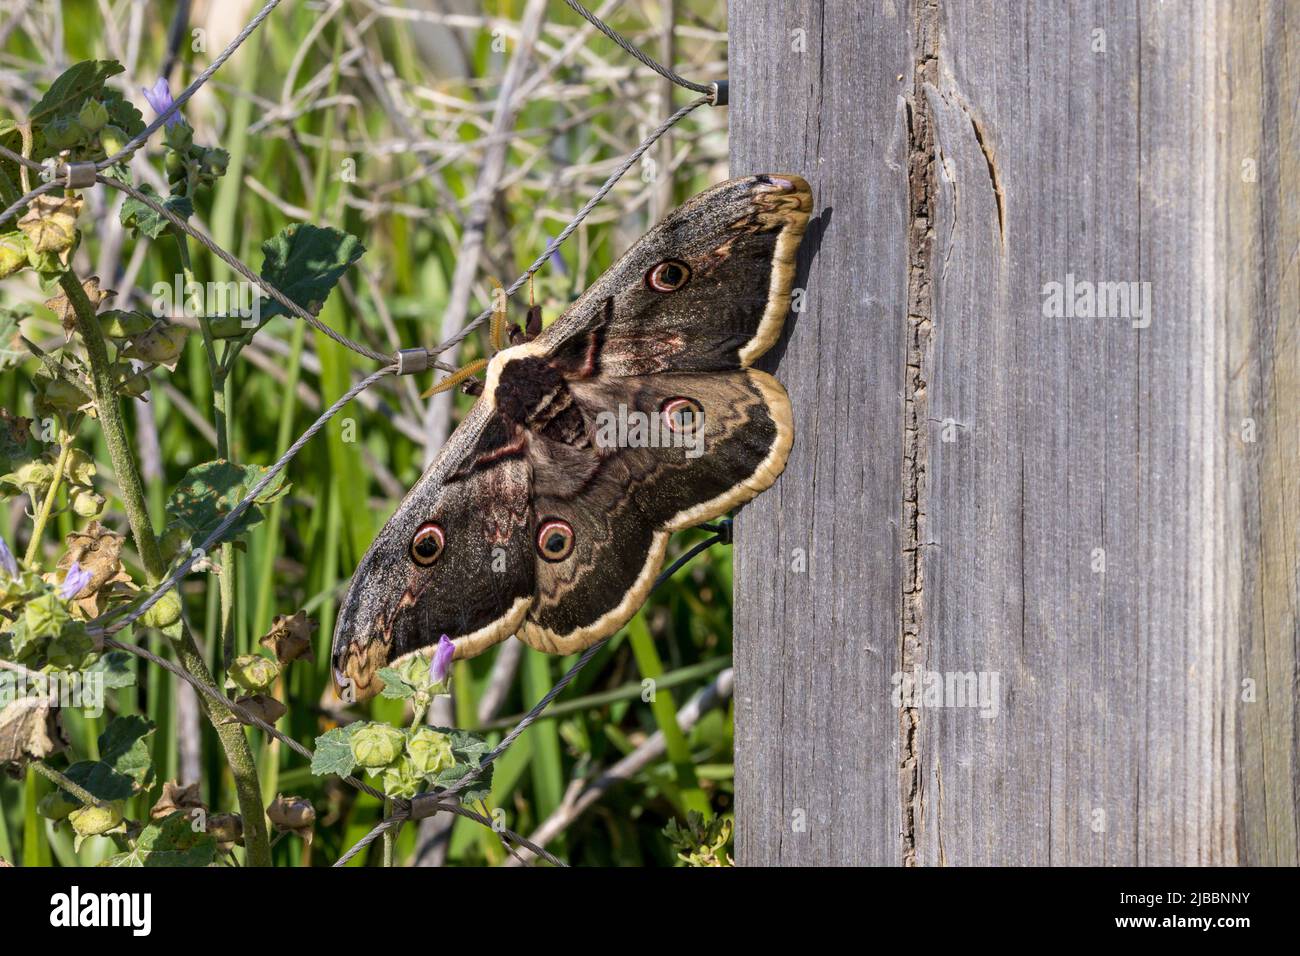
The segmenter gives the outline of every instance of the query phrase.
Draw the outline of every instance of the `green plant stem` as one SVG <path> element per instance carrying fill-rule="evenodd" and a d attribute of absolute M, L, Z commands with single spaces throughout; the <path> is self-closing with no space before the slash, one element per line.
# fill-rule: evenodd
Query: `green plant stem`
<path fill-rule="evenodd" d="M 432 702 L 431 698 L 423 692 L 416 695 L 413 707 L 413 716 L 410 726 L 412 730 L 417 730 L 423 725 L 424 719 L 428 709 Z"/>
<path fill-rule="evenodd" d="M 165 575 L 165 567 L 148 513 L 143 485 L 131 449 L 115 386 L 113 369 L 108 356 L 107 346 L 95 317 L 96 310 L 77 278 L 70 270 L 59 275 L 59 283 L 73 308 L 78 332 L 86 350 L 97 413 L 115 472 L 133 538 L 150 584 L 156 584 Z"/>
<path fill-rule="evenodd" d="M 157 539 L 149 519 L 141 479 L 130 446 L 114 383 L 106 344 L 95 316 L 96 310 L 75 275 L 70 270 L 60 275 L 60 284 L 73 307 L 77 328 L 86 350 L 96 408 L 136 546 L 150 585 L 156 585 L 165 575 L 165 567 Z M 228 708 L 200 694 L 200 704 L 216 731 L 232 773 L 243 822 L 248 865 L 271 866 L 270 847 L 255 765 L 245 732 Z M 193 636 L 182 620 L 162 631 L 170 638 L 181 666 L 195 678 L 212 685 L 212 678 Z M 8 176 L 0 169 L 0 197 L 9 205 L 19 198 Z"/>
<path fill-rule="evenodd" d="M 234 779 L 244 827 L 244 840 L 247 853 L 247 866 L 271 866 L 271 860 L 268 834 L 255 763 L 243 727 L 227 707 L 205 693 L 198 697 L 221 742 Z M 212 686 L 213 680 L 201 653 L 188 627 L 180 622 L 163 630 L 173 641 L 179 662 L 192 676 Z"/>
<path fill-rule="evenodd" d="M 230 393 L 229 384 L 230 366 L 219 359 L 206 310 L 201 309 L 198 318 L 213 391 L 213 415 L 217 457 L 231 462 L 228 412 Z M 236 566 L 233 542 L 223 541 L 220 546 L 220 564 L 217 576 L 220 607 L 219 629 L 222 667 L 228 672 L 235 659 L 235 635 L 234 614 Z M 177 239 L 180 250 L 187 287 L 197 283 L 192 269 L 187 240 L 178 234 Z"/>
<path fill-rule="evenodd" d="M 85 806 L 105 807 L 105 803 L 58 771 L 39 760 L 31 763 L 32 768 L 78 800 Z"/>
<path fill-rule="evenodd" d="M 60 275 L 60 283 L 74 310 L 77 327 L 87 354 L 96 407 L 134 539 L 150 585 L 157 585 L 167 571 L 147 511 L 140 475 L 129 444 L 105 342 L 95 317 L 95 310 L 77 278 L 69 271 Z M 267 831 L 254 760 L 242 728 L 228 708 L 204 696 L 200 703 L 215 729 L 232 772 L 244 824 L 245 842 L 249 866 L 269 866 L 271 861 Z M 171 640 L 179 662 L 193 677 L 211 685 L 213 681 L 192 634 L 182 621 L 162 630 Z"/>
<path fill-rule="evenodd" d="M 24 785 L 24 807 L 22 821 L 22 831 L 23 835 L 22 852 L 23 866 L 28 867 L 50 866 L 51 854 L 44 821 L 37 812 L 38 803 L 36 773 L 29 766 Z"/>
<path fill-rule="evenodd" d="M 394 864 L 396 841 L 399 827 L 391 827 L 383 833 L 383 845 L 382 866 L 391 868 Z M 391 816 L 393 805 L 392 798 L 385 798 L 383 805 L 383 818 Z"/>
<path fill-rule="evenodd" d="M 68 435 L 61 444 L 50 487 L 35 517 L 31 537 L 25 557 L 25 563 L 30 566 L 39 554 L 41 540 L 66 469 L 71 449 L 71 439 Z"/>
<path fill-rule="evenodd" d="M 686 736 L 679 727 L 676 717 L 677 708 L 672 692 L 658 683 L 664 674 L 663 666 L 645 620 L 644 612 L 639 612 L 628 624 L 629 642 L 642 677 L 655 682 L 655 692 L 650 702 L 652 712 L 664 737 L 666 751 L 676 777 L 684 806 L 689 810 L 698 810 L 705 820 L 712 818 L 713 812 L 707 796 L 699 785 Z"/>

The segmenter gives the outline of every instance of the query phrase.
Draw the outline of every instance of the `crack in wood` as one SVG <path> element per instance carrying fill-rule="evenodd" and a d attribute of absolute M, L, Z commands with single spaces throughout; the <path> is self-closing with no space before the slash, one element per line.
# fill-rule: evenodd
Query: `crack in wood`
<path fill-rule="evenodd" d="M 995 199 L 998 217 L 999 238 L 1005 247 L 1005 199 L 991 148 L 987 142 L 982 126 L 968 107 L 963 98 L 957 97 L 957 103 L 969 120 L 977 142 L 986 162 L 990 182 Z"/>
<path fill-rule="evenodd" d="M 932 294 L 933 201 L 937 190 L 933 122 L 925 89 L 937 79 L 939 14 L 937 0 L 914 0 L 913 13 L 914 64 L 911 95 L 907 110 L 909 144 L 908 165 L 909 199 L 908 230 L 908 323 L 904 397 L 902 552 L 903 567 L 900 632 L 900 669 L 905 673 L 915 672 L 924 661 L 920 641 L 924 585 L 921 544 L 924 539 L 924 516 L 928 438 L 926 370 L 933 315 Z M 923 818 L 924 804 L 919 755 L 919 708 L 900 701 L 900 749 L 901 855 L 904 866 L 917 865 L 917 833 Z"/>

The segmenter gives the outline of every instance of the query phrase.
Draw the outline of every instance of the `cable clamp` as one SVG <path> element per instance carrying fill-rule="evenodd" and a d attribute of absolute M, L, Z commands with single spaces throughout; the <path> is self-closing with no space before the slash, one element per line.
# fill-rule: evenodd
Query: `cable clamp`
<path fill-rule="evenodd" d="M 718 543 L 725 545 L 729 545 L 733 543 L 733 518 L 727 517 L 718 523 L 713 529 L 718 537 Z"/>
<path fill-rule="evenodd" d="M 710 105 L 716 107 L 723 106 L 727 106 L 729 102 L 729 80 L 714 81 L 711 85 L 711 94 Z"/>
<path fill-rule="evenodd" d="M 430 356 L 428 350 L 424 348 L 410 348 L 397 351 L 397 375 L 415 374 L 426 371 L 431 367 Z"/>
<path fill-rule="evenodd" d="M 74 189 L 84 189 L 95 185 L 98 171 L 94 162 L 62 163 L 57 170 L 57 174 L 63 175 L 65 188 Z"/>

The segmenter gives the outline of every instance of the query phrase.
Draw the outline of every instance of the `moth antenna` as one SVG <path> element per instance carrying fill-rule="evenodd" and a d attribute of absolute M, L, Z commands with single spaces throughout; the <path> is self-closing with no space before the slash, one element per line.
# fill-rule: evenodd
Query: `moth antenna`
<path fill-rule="evenodd" d="M 464 366 L 455 372 L 448 375 L 421 394 L 420 398 L 428 398 L 434 395 L 452 388 L 486 368 L 488 364 L 488 359 L 479 359 Z"/>
<path fill-rule="evenodd" d="M 508 347 L 510 343 L 507 328 L 510 324 L 507 320 L 506 312 L 504 308 L 500 311 L 494 311 L 492 315 L 490 330 L 491 343 L 494 351 L 499 351 Z"/>
<path fill-rule="evenodd" d="M 507 301 L 503 285 L 496 279 L 489 276 L 489 281 L 493 287 L 493 304 L 490 328 L 490 341 L 495 352 L 509 347 L 509 340 L 506 334 L 507 316 Z"/>

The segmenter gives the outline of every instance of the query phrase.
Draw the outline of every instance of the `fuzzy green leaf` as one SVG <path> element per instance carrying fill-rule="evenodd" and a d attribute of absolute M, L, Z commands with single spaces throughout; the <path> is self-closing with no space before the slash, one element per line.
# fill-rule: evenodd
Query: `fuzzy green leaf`
<path fill-rule="evenodd" d="M 196 832 L 190 819 L 185 812 L 177 811 L 161 821 L 150 824 L 143 829 L 129 852 L 114 855 L 103 862 L 102 866 L 125 867 L 203 867 L 215 863 L 218 848 L 215 840 L 208 832 Z"/>
<path fill-rule="evenodd" d="M 133 656 L 126 651 L 114 650 L 104 654 L 92 665 L 83 671 L 83 681 L 87 674 L 103 674 L 103 688 L 108 689 L 117 689 L 134 685 L 137 681 L 132 665 Z"/>
<path fill-rule="evenodd" d="M 60 601 L 55 593 L 51 591 L 29 601 L 24 609 L 23 623 L 33 638 L 48 638 L 58 635 L 69 616 L 66 606 Z"/>
<path fill-rule="evenodd" d="M 167 219 L 143 202 L 133 197 L 128 196 L 121 207 L 120 220 L 124 226 L 134 229 L 140 234 L 155 240 L 172 226 Z M 164 200 L 153 187 L 143 183 L 139 188 L 140 192 L 144 193 L 183 220 L 187 220 L 193 214 L 193 204 L 187 196 L 168 196 Z"/>
<path fill-rule="evenodd" d="M 385 683 L 380 695 L 388 699 L 407 699 L 413 696 L 416 692 L 414 688 L 403 680 L 399 672 L 395 668 L 387 667 L 380 670 L 377 676 Z"/>
<path fill-rule="evenodd" d="M 311 312 L 317 312 L 348 267 L 364 254 L 365 248 L 357 238 L 339 230 L 307 224 L 293 224 L 262 245 L 264 259 L 260 275 L 281 291 L 291 300 Z M 260 311 L 264 321 L 287 311 L 273 299 L 266 302 Z"/>
<path fill-rule="evenodd" d="M 100 755 L 100 762 L 131 779 L 142 788 L 148 786 L 153 776 L 152 758 L 145 738 L 153 732 L 155 728 L 152 722 L 138 715 L 115 717 L 98 739 Z"/>
<path fill-rule="evenodd" d="M 223 459 L 195 466 L 188 471 L 171 495 L 166 506 L 167 515 L 185 524 L 196 542 L 206 538 L 247 494 L 266 472 L 265 468 L 255 465 L 237 466 Z M 282 471 L 258 496 L 236 521 L 225 537 L 229 540 L 243 533 L 263 520 L 263 514 L 258 505 L 270 503 L 288 492 Z"/>
<path fill-rule="evenodd" d="M 350 744 L 351 737 L 356 731 L 365 725 L 365 721 L 358 721 L 343 727 L 335 728 L 317 737 L 311 767 L 313 774 L 318 775 L 335 774 L 341 776 L 350 775 L 356 767 Z"/>
<path fill-rule="evenodd" d="M 57 116 L 75 115 L 87 99 L 98 96 L 103 89 L 106 80 L 125 71 L 120 63 L 110 60 L 80 62 L 70 67 L 54 80 L 45 94 L 30 111 L 27 119 L 35 126 L 43 124 Z"/>
<path fill-rule="evenodd" d="M 127 799 L 135 793 L 135 785 L 131 777 L 116 771 L 105 762 L 84 760 L 73 764 L 63 773 L 73 782 L 88 791 L 98 799 L 108 802 Z"/>

